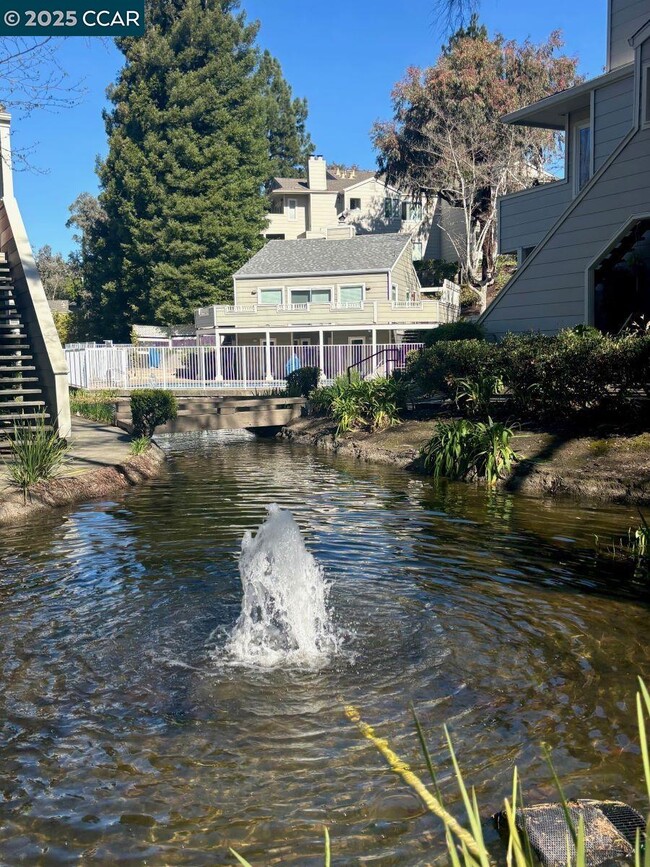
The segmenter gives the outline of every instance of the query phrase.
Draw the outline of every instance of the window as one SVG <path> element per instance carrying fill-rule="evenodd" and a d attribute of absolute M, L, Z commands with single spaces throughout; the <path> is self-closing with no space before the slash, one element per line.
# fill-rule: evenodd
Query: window
<path fill-rule="evenodd" d="M 282 288 L 271 288 L 267 289 L 260 289 L 258 293 L 258 303 L 261 305 L 272 305 L 276 306 L 283 303 L 283 292 Z"/>
<path fill-rule="evenodd" d="M 405 221 L 417 221 L 422 219 L 422 207 L 420 203 L 407 202 L 403 202 L 401 208 L 401 219 Z"/>
<path fill-rule="evenodd" d="M 311 346 L 312 344 L 311 338 L 306 338 L 298 338 L 293 340 L 293 346 Z"/>
<path fill-rule="evenodd" d="M 359 198 L 351 198 L 350 201 L 350 210 L 360 210 L 361 208 L 361 199 Z"/>
<path fill-rule="evenodd" d="M 311 288 L 291 290 L 291 304 L 328 304 L 331 302 L 332 292 L 331 288 L 314 287 L 316 288 Z"/>
<path fill-rule="evenodd" d="M 399 289 L 398 284 L 391 284 L 390 300 L 393 302 L 397 302 L 399 299 Z"/>
<path fill-rule="evenodd" d="M 397 198 L 385 198 L 384 207 L 385 219 L 400 219 L 401 213 L 401 209 L 400 200 Z"/>
<path fill-rule="evenodd" d="M 588 122 L 575 126 L 575 174 L 576 192 L 580 192 L 586 184 L 591 179 L 591 124 Z"/>
<path fill-rule="evenodd" d="M 643 72 L 642 99 L 643 113 L 643 125 L 650 125 L 650 64 L 645 66 Z"/>
<path fill-rule="evenodd" d="M 285 240 L 285 235 L 283 234 L 268 234 L 264 237 L 266 237 L 267 241 L 272 240 Z"/>
<path fill-rule="evenodd" d="M 275 214 L 282 214 L 284 209 L 283 196 L 276 197 L 271 197 L 270 213 Z"/>
<path fill-rule="evenodd" d="M 365 345 L 365 337 L 349 337 L 348 340 L 349 345 L 360 346 Z"/>
<path fill-rule="evenodd" d="M 340 286 L 339 293 L 339 299 L 341 304 L 357 304 L 363 302 L 364 298 L 364 285 L 346 285 L 344 286 Z"/>
<path fill-rule="evenodd" d="M 415 241 L 412 245 L 412 259 L 417 262 L 423 258 L 423 246 L 421 241 Z"/>
<path fill-rule="evenodd" d="M 288 199 L 287 205 L 288 217 L 289 220 L 294 221 L 297 219 L 297 199 Z"/>

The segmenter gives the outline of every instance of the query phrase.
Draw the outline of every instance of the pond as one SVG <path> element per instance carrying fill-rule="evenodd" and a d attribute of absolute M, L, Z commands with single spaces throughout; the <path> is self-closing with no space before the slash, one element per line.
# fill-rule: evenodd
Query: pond
<path fill-rule="evenodd" d="M 509 793 L 513 763 L 519 765 L 528 802 L 555 799 L 540 745 L 548 743 L 569 796 L 619 798 L 645 808 L 634 704 L 637 675 L 650 679 L 647 589 L 614 564 L 594 554 L 594 535 L 607 542 L 639 521 L 634 510 L 543 501 L 428 481 L 393 469 L 355 463 L 294 446 L 239 436 L 169 438 L 169 463 L 159 479 L 115 501 L 89 504 L 39 521 L 38 527 L 0 530 L 0 725 L 0 864 L 232 864 L 231 845 L 255 864 L 322 864 L 322 825 L 331 831 L 334 864 L 421 865 L 433 863 L 445 850 L 439 826 L 344 715 L 343 705 L 353 703 L 419 774 L 426 775 L 409 708 L 413 701 L 425 726 L 447 804 L 459 806 L 441 726 L 448 724 L 468 781 L 476 785 L 491 845 L 500 846 L 487 820 Z M 343 646 L 322 669 L 221 665 L 218 654 L 242 607 L 238 560 L 243 533 L 258 528 L 272 502 L 293 511 L 307 546 L 331 583 L 331 615 Z"/>

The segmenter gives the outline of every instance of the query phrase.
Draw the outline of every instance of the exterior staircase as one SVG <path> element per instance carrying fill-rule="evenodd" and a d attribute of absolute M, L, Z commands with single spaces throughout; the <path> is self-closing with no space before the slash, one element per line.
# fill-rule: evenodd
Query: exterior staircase
<path fill-rule="evenodd" d="M 47 423 L 50 417 L 46 410 L 43 388 L 38 377 L 33 355 L 21 314 L 16 304 L 15 293 L 9 267 L 4 254 L 0 253 L 0 451 L 7 451 L 14 431 L 17 426 L 34 424 L 44 419 Z"/>

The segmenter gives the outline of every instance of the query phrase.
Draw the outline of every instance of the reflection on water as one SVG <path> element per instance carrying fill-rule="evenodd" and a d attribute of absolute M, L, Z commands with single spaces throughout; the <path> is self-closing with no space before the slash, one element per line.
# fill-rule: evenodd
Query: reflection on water
<path fill-rule="evenodd" d="M 635 731 L 635 676 L 650 678 L 647 591 L 593 555 L 593 534 L 607 539 L 635 522 L 634 510 L 581 508 L 427 482 L 390 469 L 364 466 L 272 442 L 191 437 L 170 442 L 171 462 L 162 478 L 116 502 L 87 505 L 44 521 L 37 534 L 17 529 L 0 532 L 0 673 L 0 864 L 231 864 L 226 847 L 240 848 L 256 864 L 320 864 L 322 824 L 329 826 L 338 864 L 420 865 L 430 863 L 443 844 L 439 828 L 343 716 L 342 702 L 354 702 L 415 768 L 424 771 L 409 717 L 410 700 L 419 708 L 449 803 L 457 803 L 441 733 L 442 722 L 449 723 L 464 767 L 487 812 L 498 807 L 509 788 L 512 763 L 520 764 L 529 800 L 554 797 L 538 744 L 549 742 L 570 795 L 615 797 L 643 806 L 643 788 Z M 352 653 L 338 656 L 321 670 L 220 668 L 213 659 L 214 636 L 233 627 L 242 606 L 237 561 L 243 533 L 260 525 L 271 501 L 293 510 L 310 551 L 326 571 L 337 629 L 351 636 Z"/>

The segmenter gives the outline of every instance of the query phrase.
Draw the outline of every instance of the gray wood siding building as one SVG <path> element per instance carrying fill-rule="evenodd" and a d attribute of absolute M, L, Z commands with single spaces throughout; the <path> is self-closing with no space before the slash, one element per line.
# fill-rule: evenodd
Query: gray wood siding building
<path fill-rule="evenodd" d="M 610 261 L 614 250 L 622 251 L 619 256 L 648 249 L 650 212 L 650 0 L 611 0 L 608 14 L 610 23 L 609 50 L 612 65 L 604 75 L 509 115 L 503 121 L 567 131 L 565 179 L 502 198 L 499 205 L 499 236 L 501 252 L 518 252 L 520 268 L 481 318 L 487 330 L 494 335 L 535 330 L 549 333 L 581 324 L 600 325 L 599 310 L 607 279 L 625 260 Z"/>

